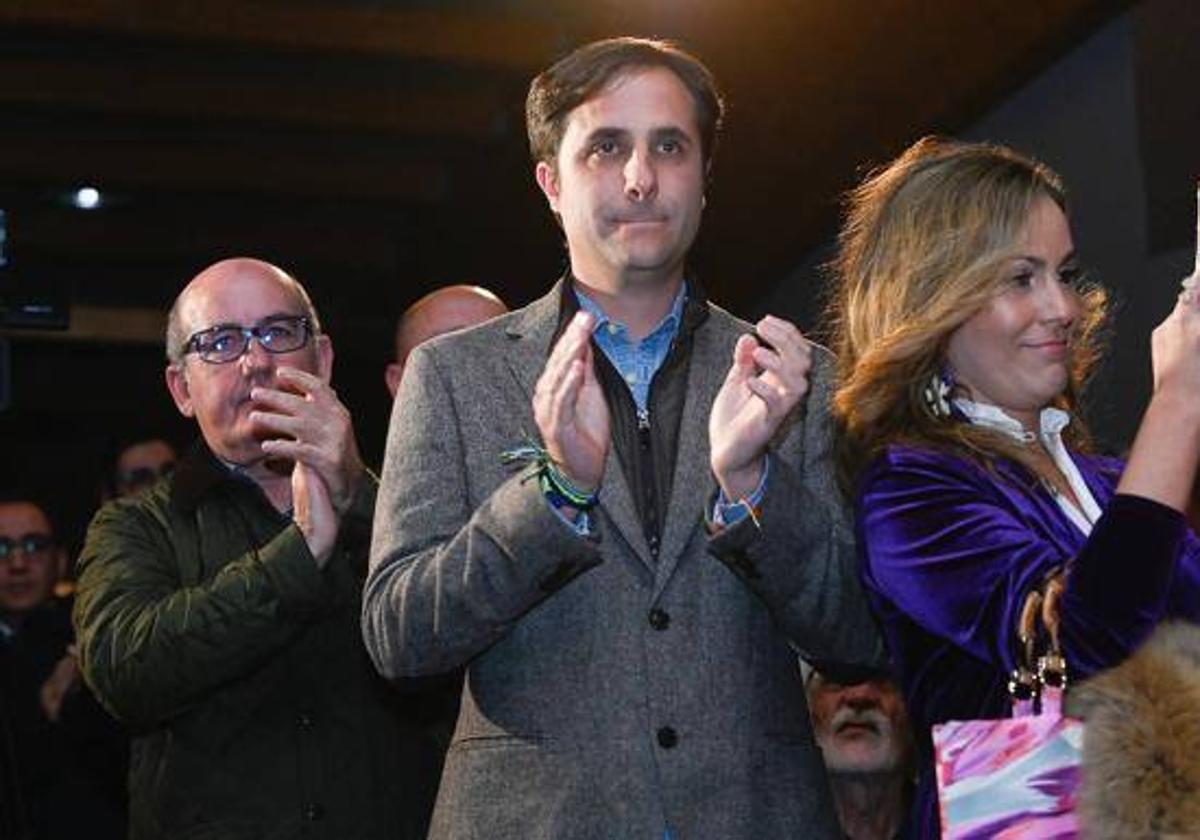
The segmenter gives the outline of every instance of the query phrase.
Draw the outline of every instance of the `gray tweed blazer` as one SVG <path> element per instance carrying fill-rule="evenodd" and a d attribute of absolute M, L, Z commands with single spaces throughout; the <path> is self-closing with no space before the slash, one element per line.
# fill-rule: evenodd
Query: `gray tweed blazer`
<path fill-rule="evenodd" d="M 679 840 L 839 837 L 819 753 L 810 729 L 796 656 L 863 663 L 877 661 L 881 647 L 857 581 L 852 533 L 833 480 L 829 448 L 830 356 L 817 347 L 810 393 L 773 445 L 760 530 L 749 518 L 711 538 L 702 520 L 716 488 L 708 466 L 708 416 L 738 335 L 751 327 L 716 307 L 695 333 L 676 467 L 658 562 L 653 562 L 616 454 L 610 451 L 591 539 L 577 536 L 546 506 L 535 483 L 501 464 L 500 454 L 536 430 L 530 400 L 558 321 L 558 287 L 543 299 L 490 323 L 428 342 L 413 353 L 392 413 L 363 608 L 364 641 L 378 668 L 387 676 L 416 676 L 467 668 L 461 711 L 444 770 L 430 837 L 436 840 L 614 840 L 662 840 L 667 825 Z"/>

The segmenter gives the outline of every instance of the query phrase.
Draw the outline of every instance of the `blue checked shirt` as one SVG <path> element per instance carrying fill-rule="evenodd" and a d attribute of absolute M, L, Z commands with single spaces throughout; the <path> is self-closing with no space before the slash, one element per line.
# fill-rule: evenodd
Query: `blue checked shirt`
<path fill-rule="evenodd" d="M 640 342 L 632 342 L 627 325 L 610 320 L 595 302 L 576 287 L 574 291 L 582 309 L 592 314 L 596 320 L 593 335 L 595 341 L 630 389 L 640 417 L 648 416 L 648 400 L 651 381 L 665 360 L 679 330 L 685 298 L 685 286 L 681 285 L 669 311 L 660 323 Z"/>

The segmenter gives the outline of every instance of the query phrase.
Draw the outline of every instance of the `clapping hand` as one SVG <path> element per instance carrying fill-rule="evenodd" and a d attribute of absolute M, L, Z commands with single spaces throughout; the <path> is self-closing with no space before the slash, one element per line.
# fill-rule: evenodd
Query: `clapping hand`
<path fill-rule="evenodd" d="M 811 365 L 811 348 L 794 324 L 773 316 L 767 316 L 756 324 L 757 335 L 741 335 L 734 348 L 732 364 L 712 407 L 709 422 L 711 468 L 727 499 L 745 499 L 757 488 L 763 473 L 767 445 L 784 420 L 808 390 L 808 375 Z"/>
<path fill-rule="evenodd" d="M 560 471 L 580 490 L 593 493 L 601 483 L 610 440 L 610 416 L 603 392 L 594 370 L 591 334 L 596 320 L 588 312 L 580 311 L 573 318 L 552 351 L 536 384 L 533 397 L 534 415 L 544 446 Z"/>
<path fill-rule="evenodd" d="M 292 367 L 280 366 L 276 372 L 279 388 L 255 387 L 250 394 L 256 406 L 251 416 L 256 428 L 269 437 L 262 442 L 263 450 L 271 456 L 293 461 L 292 486 L 294 516 L 320 566 L 325 564 L 334 544 L 341 516 L 349 509 L 364 468 L 357 447 L 350 415 L 333 390 L 322 378 Z"/>

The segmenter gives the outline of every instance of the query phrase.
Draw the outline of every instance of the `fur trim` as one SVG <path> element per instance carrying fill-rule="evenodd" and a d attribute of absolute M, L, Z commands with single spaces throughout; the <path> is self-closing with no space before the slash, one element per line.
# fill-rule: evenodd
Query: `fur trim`
<path fill-rule="evenodd" d="M 1068 713 L 1085 718 L 1082 777 L 1077 809 L 1084 837 L 1100 840 L 1200 837 L 1200 626 L 1180 622 L 1163 624 L 1140 650 L 1118 667 L 1102 672 L 1070 692 Z"/>

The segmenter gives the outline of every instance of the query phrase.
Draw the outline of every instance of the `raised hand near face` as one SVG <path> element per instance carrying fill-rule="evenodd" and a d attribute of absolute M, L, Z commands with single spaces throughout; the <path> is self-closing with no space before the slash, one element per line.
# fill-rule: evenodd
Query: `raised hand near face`
<path fill-rule="evenodd" d="M 578 489 L 594 492 L 601 483 L 610 440 L 610 416 L 603 392 L 594 370 L 591 334 L 596 320 L 588 313 L 580 310 L 573 318 L 552 351 L 536 384 L 532 401 L 535 420 L 544 445 L 558 467 Z"/>
<path fill-rule="evenodd" d="M 764 467 L 767 445 L 784 420 L 808 390 L 808 375 L 811 365 L 811 347 L 793 324 L 773 316 L 767 316 L 756 324 L 757 333 L 770 347 L 750 335 L 741 336 L 734 347 L 732 364 L 712 407 L 709 420 L 710 456 L 711 469 L 726 497 L 733 500 L 749 497 L 760 483 Z"/>
<path fill-rule="evenodd" d="M 275 371 L 279 388 L 255 387 L 250 394 L 256 407 L 250 418 L 264 437 L 261 448 L 272 457 L 294 461 L 297 465 L 292 474 L 293 507 L 296 519 L 319 563 L 323 564 L 334 543 L 341 516 L 349 509 L 364 468 L 357 446 L 350 415 L 331 387 L 319 377 L 293 367 L 281 366 Z"/>

